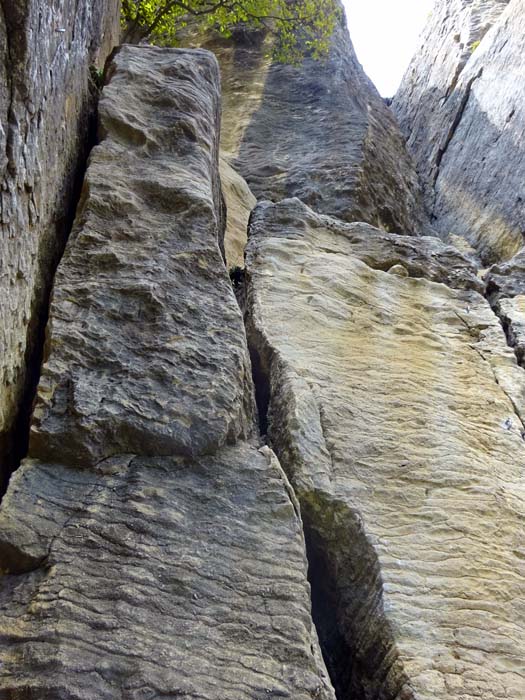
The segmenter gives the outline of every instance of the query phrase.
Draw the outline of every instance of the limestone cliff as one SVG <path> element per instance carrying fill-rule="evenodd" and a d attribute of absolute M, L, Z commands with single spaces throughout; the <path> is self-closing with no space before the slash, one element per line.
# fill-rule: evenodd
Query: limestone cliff
<path fill-rule="evenodd" d="M 38 348 L 52 276 L 64 247 L 65 237 L 74 214 L 75 194 L 88 148 L 90 124 L 93 114 L 96 71 L 103 67 L 106 56 L 118 40 L 118 0 L 65 0 L 53 3 L 44 3 L 33 0 L 3 0 L 0 5 L 0 176 L 2 184 L 0 202 L 1 243 L 0 248 L 1 273 L 0 278 L 0 335 L 2 362 L 0 384 L 0 483 L 5 477 L 11 463 L 23 450 L 23 436 L 15 432 L 16 422 L 30 398 L 34 380 L 29 365 L 39 365 Z"/>
<path fill-rule="evenodd" d="M 421 40 L 421 47 L 404 78 L 393 105 L 424 184 L 427 205 L 435 227 L 445 235 L 449 233 L 461 235 L 473 245 L 484 262 L 494 262 L 512 257 L 523 246 L 525 229 L 525 155 L 522 138 L 525 121 L 525 2 L 518 0 L 438 0 Z"/>

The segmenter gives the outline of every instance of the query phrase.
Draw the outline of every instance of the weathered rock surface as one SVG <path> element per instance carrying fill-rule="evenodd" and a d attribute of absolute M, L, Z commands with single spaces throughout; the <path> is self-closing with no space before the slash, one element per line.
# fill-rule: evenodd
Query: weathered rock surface
<path fill-rule="evenodd" d="M 477 250 L 485 263 L 508 259 L 523 246 L 525 229 L 525 154 L 522 141 L 525 119 L 525 3 L 520 0 L 438 0 L 423 35 L 420 48 L 405 76 L 393 106 L 425 186 L 426 200 L 433 226 L 444 234 L 452 233 L 464 236 Z"/>
<path fill-rule="evenodd" d="M 244 252 L 247 241 L 247 232 L 250 215 L 255 206 L 257 201 L 246 182 L 232 167 L 226 157 L 220 157 L 220 177 L 226 208 L 226 228 L 224 236 L 224 243 L 226 262 L 229 269 L 237 267 L 244 268 Z"/>
<path fill-rule="evenodd" d="M 344 21 L 335 32 L 329 58 L 322 62 L 307 60 L 299 67 L 273 63 L 266 56 L 272 50 L 268 40 L 261 33 L 236 35 L 233 43 L 210 38 L 203 45 L 216 53 L 221 67 L 223 95 L 223 112 L 221 145 L 233 168 L 244 178 L 257 198 L 278 201 L 283 198 L 297 196 L 316 210 L 348 221 L 361 220 L 388 230 L 407 233 L 420 233 L 424 221 L 417 178 L 395 120 L 358 63 Z"/>
<path fill-rule="evenodd" d="M 509 260 L 493 266 L 489 270 L 485 277 L 489 298 L 494 302 L 503 297 L 512 297 L 521 294 L 525 294 L 525 249 L 523 249 Z"/>
<path fill-rule="evenodd" d="M 115 458 L 99 465 L 95 471 L 78 471 L 61 465 L 26 462 L 13 478 L 13 517 L 6 522 L 6 507 L 0 517 L 3 532 L 18 540 L 39 538 L 32 548 L 46 553 L 45 566 L 23 576 L 5 576 L 0 591 L 2 622 L 0 697 L 32 697 L 47 700 L 76 698 L 80 700 L 157 697 L 195 697 L 239 700 L 272 697 L 334 700 L 323 674 L 312 624 L 301 525 L 276 460 L 244 444 L 189 463 L 182 458 Z"/>
<path fill-rule="evenodd" d="M 324 252 L 352 256 L 361 260 L 374 269 L 388 271 L 397 266 L 403 266 L 410 277 L 422 277 L 460 289 L 472 289 L 482 292 L 484 288 L 483 283 L 477 278 L 477 266 L 452 246 L 445 244 L 436 237 L 426 236 L 416 237 L 390 234 L 361 222 L 347 223 L 325 215 L 319 215 L 296 198 L 273 204 L 266 202 L 260 203 L 252 215 L 250 230 L 252 237 L 257 237 L 262 230 L 264 237 L 291 239 L 306 246 L 313 246 Z"/>
<path fill-rule="evenodd" d="M 219 121 L 219 72 L 211 73 L 209 54 L 196 52 L 191 62 L 185 53 L 168 55 L 153 49 L 139 53 L 125 47 L 113 63 L 115 74 L 99 105 L 100 128 L 105 140 L 93 150 L 84 189 L 84 200 L 54 286 L 46 351 L 50 355 L 43 367 L 30 438 L 30 455 L 47 460 L 90 465 L 113 454 L 129 451 L 139 454 L 198 454 L 213 451 L 226 441 L 250 432 L 251 376 L 238 309 L 231 302 L 232 291 L 219 248 L 223 233 L 222 208 L 217 167 L 218 131 L 209 127 Z"/>
<path fill-rule="evenodd" d="M 334 700 L 311 619 L 304 544 L 297 502 L 273 453 L 244 440 L 254 421 L 248 354 L 241 317 L 220 252 L 223 229 L 222 200 L 218 186 L 218 67 L 211 53 L 124 47 L 114 59 L 100 109 L 100 144 L 92 154 L 81 210 L 55 282 L 46 360 L 39 389 L 29 458 L 13 476 L 0 510 L 0 696 L 44 700 L 139 700 L 156 697 L 247 699 L 274 697 Z"/>
<path fill-rule="evenodd" d="M 508 338 L 510 345 L 514 348 L 519 362 L 523 365 L 525 364 L 525 295 L 518 295 L 514 297 L 502 299 L 497 306 L 498 313 L 507 331 Z"/>
<path fill-rule="evenodd" d="M 32 0 L 3 0 L 0 7 L 0 167 L 1 190 L 0 293 L 2 300 L 0 311 L 0 348 L 2 359 L 0 382 L 0 482 L 12 459 L 16 459 L 17 446 L 12 444 L 13 428 L 29 382 L 28 365 L 35 360 L 35 349 L 47 295 L 73 213 L 76 179 L 84 162 L 89 138 L 89 123 L 93 106 L 93 88 L 89 66 L 100 68 L 109 52 L 119 37 L 118 1 L 114 0 L 62 0 L 52 3 L 43 3 Z"/>
<path fill-rule="evenodd" d="M 307 536 L 314 604 L 321 640 L 339 697 L 486 700 L 522 698 L 525 681 L 524 600 L 525 483 L 523 478 L 525 401 L 525 374 L 507 344 L 502 328 L 485 299 L 473 289 L 454 289 L 446 275 L 451 252 L 433 247 L 428 277 L 413 278 L 411 268 L 419 240 L 413 239 L 405 262 L 399 246 L 390 273 L 384 271 L 385 234 L 370 230 L 367 258 L 351 240 L 361 228 L 323 219 L 295 201 L 261 207 L 255 216 L 246 255 L 248 331 L 259 382 L 258 401 L 270 438 L 299 498 Z M 422 240 L 420 259 L 429 255 Z"/>

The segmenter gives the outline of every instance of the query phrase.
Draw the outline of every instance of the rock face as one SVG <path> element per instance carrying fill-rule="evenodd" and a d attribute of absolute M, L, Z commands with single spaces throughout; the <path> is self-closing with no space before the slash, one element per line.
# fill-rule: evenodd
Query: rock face
<path fill-rule="evenodd" d="M 210 39 L 203 44 L 217 54 L 221 68 L 223 93 L 222 148 L 235 170 L 244 177 L 256 198 L 276 200 L 296 196 L 320 212 L 330 214 L 348 221 L 361 220 L 393 232 L 420 233 L 424 223 L 418 182 L 412 163 L 407 156 L 396 122 L 357 61 L 344 21 L 334 33 L 330 57 L 322 62 L 307 60 L 299 67 L 273 63 L 266 57 L 271 48 L 270 40 L 259 33 L 236 35 L 233 43 Z"/>
<path fill-rule="evenodd" d="M 67 230 L 67 201 L 73 206 L 73 180 L 84 151 L 90 103 L 87 67 L 108 51 L 116 18 L 111 3 L 57 2 L 50 8 L 4 0 L 0 14 L 5 89 L 0 94 L 4 183 L 2 193 L 4 305 L 0 321 L 6 347 L 0 429 L 6 437 L 23 402 L 28 362 L 37 371 L 36 339 L 49 309 L 45 346 L 29 433 L 29 454 L 12 476 L 0 506 L 0 700 L 149 700 L 160 698 L 216 700 L 522 700 L 525 683 L 525 298 L 523 232 L 523 81 L 524 1 L 453 0 L 438 2 L 425 42 L 396 100 L 440 239 L 427 224 L 415 172 L 394 118 L 363 73 L 343 25 L 336 28 L 328 61 L 293 67 L 270 62 L 268 35 L 236 32 L 233 44 L 206 38 L 220 60 L 224 84 L 222 127 L 219 64 L 209 51 L 123 46 L 113 57 L 99 105 L 98 144 L 91 153 L 76 218 L 49 297 L 49 287 Z"/>
<path fill-rule="evenodd" d="M 3 301 L 0 313 L 2 361 L 0 384 L 0 482 L 20 448 L 13 444 L 13 429 L 27 390 L 33 380 L 28 366 L 39 362 L 36 348 L 45 316 L 46 298 L 74 211 L 74 200 L 79 172 L 85 159 L 96 88 L 90 75 L 90 66 L 100 68 L 109 52 L 117 41 L 119 25 L 117 0 L 65 0 L 50 4 L 27 0 L 3 0 L 0 10 L 0 175 L 2 181 L 1 206 L 1 260 L 0 293 Z"/>
<path fill-rule="evenodd" d="M 309 553 L 315 619 L 338 697 L 435 699 L 522 698 L 525 612 L 519 603 L 525 593 L 523 552 L 525 504 L 521 463 L 524 457 L 525 377 L 493 312 L 477 289 L 467 261 L 437 241 L 397 239 L 359 224 L 348 225 L 315 214 L 297 200 L 261 206 L 254 217 L 246 257 L 248 333 L 258 379 L 258 399 L 263 424 L 300 500 Z M 455 277 L 454 268 L 464 265 L 464 276 Z"/>
<path fill-rule="evenodd" d="M 438 0 L 422 38 L 421 47 L 408 70 L 393 105 L 424 184 L 426 199 L 433 226 L 445 235 L 450 233 L 462 235 L 473 245 L 486 263 L 508 259 L 523 246 L 525 229 L 525 153 L 521 142 L 525 121 L 525 2 L 520 0 Z"/>
<path fill-rule="evenodd" d="M 228 268 L 244 267 L 244 252 L 247 241 L 247 232 L 250 215 L 255 206 L 257 201 L 246 182 L 232 167 L 226 157 L 222 157 L 220 161 L 220 177 L 227 213 L 226 228 L 224 238 L 225 255 Z"/>
<path fill-rule="evenodd" d="M 227 440 L 249 433 L 251 372 L 244 348 L 244 332 L 236 306 L 231 304 L 232 292 L 220 251 L 224 227 L 218 172 L 218 130 L 208 128 L 219 121 L 219 71 L 208 77 L 215 90 L 199 76 L 210 71 L 208 54 L 195 53 L 194 66 L 184 53 L 178 63 L 176 54 L 125 51 L 113 65 L 116 71 L 98 107 L 104 141 L 93 150 L 77 221 L 55 280 L 46 348 L 49 359 L 44 363 L 30 437 L 30 454 L 43 459 L 90 465 L 118 452 L 165 455 L 210 453 Z M 179 114 L 182 108 L 189 116 L 185 120 Z"/>
<path fill-rule="evenodd" d="M 254 405 L 242 319 L 222 261 L 223 209 L 218 183 L 218 67 L 211 53 L 124 47 L 114 59 L 100 109 L 100 142 L 92 156 L 80 211 L 55 283 L 47 352 L 32 431 L 31 455 L 15 473 L 0 510 L 0 559 L 4 573 L 0 590 L 0 697 L 82 700 L 158 697 L 254 698 L 279 697 L 333 700 L 311 617 L 303 537 L 297 502 L 273 453 L 246 439 L 253 434 Z"/>

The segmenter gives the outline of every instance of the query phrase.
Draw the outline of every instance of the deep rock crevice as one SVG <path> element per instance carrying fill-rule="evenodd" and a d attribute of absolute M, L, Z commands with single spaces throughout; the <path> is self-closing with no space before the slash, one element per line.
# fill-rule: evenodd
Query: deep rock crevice
<path fill-rule="evenodd" d="M 460 97 L 460 102 L 442 143 L 437 152 L 435 161 L 433 177 L 433 187 L 435 187 L 440 174 L 440 169 L 442 161 L 453 138 L 457 130 L 468 104 L 474 82 L 482 76 L 483 72 L 483 67 L 478 72 L 478 73 L 469 79 Z"/>

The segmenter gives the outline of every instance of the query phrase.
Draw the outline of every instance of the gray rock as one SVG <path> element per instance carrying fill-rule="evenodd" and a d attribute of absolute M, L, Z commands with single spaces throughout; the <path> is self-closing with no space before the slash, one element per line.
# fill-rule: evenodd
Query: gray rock
<path fill-rule="evenodd" d="M 513 297 L 519 294 L 525 294 L 525 249 L 523 249 L 509 260 L 493 266 L 489 269 L 485 277 L 489 297 L 492 303 L 496 302 L 502 297 Z"/>
<path fill-rule="evenodd" d="M 525 295 L 518 295 L 512 298 L 505 298 L 500 300 L 496 307 L 497 312 L 504 325 L 509 343 L 514 349 L 518 360 L 521 365 L 525 367 Z"/>
<path fill-rule="evenodd" d="M 405 261 L 402 246 L 396 250 L 397 263 L 410 272 L 408 278 L 389 273 L 391 262 L 383 267 L 388 236 L 369 229 L 368 254 L 362 256 L 360 240 L 353 251 L 352 238 L 361 225 L 334 225 L 295 202 L 259 207 L 246 252 L 248 334 L 258 379 L 258 400 L 270 440 L 300 500 L 310 562 L 314 616 L 338 697 L 433 700 L 522 699 L 523 687 L 525 609 L 518 602 L 525 597 L 524 539 L 525 499 L 523 488 L 525 377 L 488 302 L 477 291 L 452 288 L 437 270 L 449 267 L 450 249 L 434 247 L 430 259 L 426 241 L 412 237 Z M 433 278 L 411 276 L 418 245 L 420 259 Z"/>
<path fill-rule="evenodd" d="M 0 223 L 1 228 L 0 245 L 0 348 L 2 359 L 0 371 L 0 484 L 21 446 L 13 443 L 15 422 L 26 400 L 25 396 L 33 379 L 29 366 L 38 363 L 39 336 L 53 274 L 73 216 L 78 179 L 83 167 L 89 140 L 95 89 L 90 76 L 90 66 L 101 68 L 107 55 L 118 40 L 119 21 L 117 0 L 65 0 L 53 3 L 44 3 L 33 0 L 3 0 L 0 10 Z"/>
<path fill-rule="evenodd" d="M 257 201 L 246 182 L 231 166 L 226 157 L 221 157 L 220 162 L 220 174 L 222 189 L 226 207 L 226 228 L 224 236 L 225 258 L 229 270 L 244 267 L 244 251 L 247 240 L 247 232 L 250 215 Z"/>
<path fill-rule="evenodd" d="M 169 697 L 249 700 L 271 697 L 334 700 L 318 650 L 311 615 L 301 523 L 280 466 L 268 450 L 240 444 L 190 462 L 181 457 L 157 458 L 117 457 L 100 464 L 94 471 L 80 471 L 61 465 L 27 461 L 14 477 L 12 504 L 2 505 L 0 553 L 4 564 L 21 565 L 44 555 L 43 566 L 23 575 L 2 577 L 1 594 L 0 697 L 36 697 L 40 700 L 109 700 Z M 19 546 L 18 558 L 10 556 L 14 543 Z M 4 546 L 7 535 L 11 551 Z"/>
<path fill-rule="evenodd" d="M 311 617 L 304 542 L 298 504 L 273 452 L 241 439 L 251 432 L 254 408 L 247 347 L 241 317 L 220 251 L 223 223 L 218 177 L 218 68 L 211 53 L 124 46 L 113 61 L 100 112 L 101 143 L 92 155 L 79 216 L 55 283 L 47 351 L 32 430 L 32 456 L 14 474 L 0 510 L 0 697 L 32 697 L 41 700 L 114 700 L 165 697 L 253 700 L 271 697 L 334 700 Z"/>
<path fill-rule="evenodd" d="M 54 282 L 46 352 L 30 436 L 30 455 L 46 460 L 87 466 L 116 453 L 168 455 L 211 453 L 226 441 L 251 432 L 251 376 L 241 315 L 233 295 L 219 247 L 223 236 L 222 204 L 218 174 L 218 142 L 219 98 L 219 71 L 209 52 L 186 53 L 154 48 L 140 49 L 124 46 L 115 57 L 99 108 L 101 143 L 92 151 L 82 202 L 72 235 Z"/>
<path fill-rule="evenodd" d="M 334 255 L 349 255 L 363 261 L 370 267 L 377 270 L 390 271 L 396 266 L 402 266 L 409 276 L 426 278 L 459 289 L 470 289 L 483 292 L 484 286 L 477 276 L 475 265 L 455 248 L 445 244 L 437 238 L 429 236 L 416 237 L 390 234 L 364 223 L 347 223 L 331 217 L 318 214 L 296 198 L 274 204 L 267 202 L 260 203 L 252 214 L 250 232 L 250 239 L 265 238 L 293 240 L 308 249 L 313 247 Z M 257 247 L 255 240 L 249 245 L 252 251 Z"/>
<path fill-rule="evenodd" d="M 255 33 L 236 37 L 233 44 L 213 38 L 195 40 L 216 53 L 221 67 L 223 94 L 223 112 L 221 146 L 233 166 L 246 181 L 257 198 L 276 201 L 295 195 L 317 211 L 349 221 L 364 221 L 390 231 L 409 233 L 420 232 L 424 221 L 417 178 L 411 161 L 408 157 L 396 121 L 357 61 L 346 26 L 342 21 L 335 32 L 329 58 L 321 62 L 308 59 L 299 67 L 270 62 L 267 56 L 271 49 L 271 38 Z"/>
<path fill-rule="evenodd" d="M 525 153 L 521 143 L 525 120 L 525 8 L 522 0 L 438 0 L 422 37 L 421 47 L 406 74 L 393 105 L 425 185 L 426 199 L 434 227 L 442 233 L 462 234 L 476 249 L 485 264 L 510 258 L 522 248 L 525 229 Z"/>

